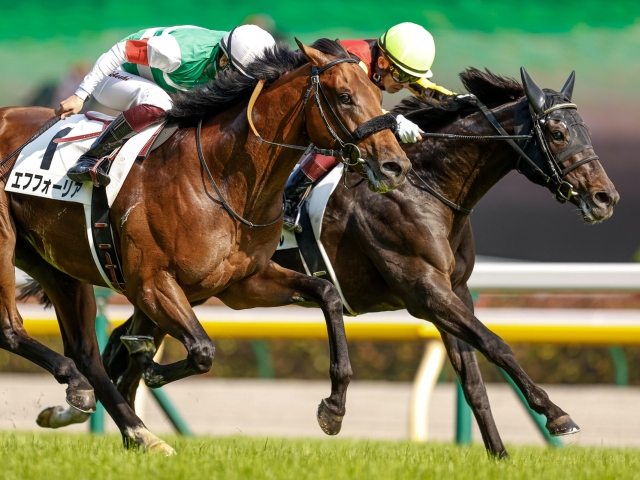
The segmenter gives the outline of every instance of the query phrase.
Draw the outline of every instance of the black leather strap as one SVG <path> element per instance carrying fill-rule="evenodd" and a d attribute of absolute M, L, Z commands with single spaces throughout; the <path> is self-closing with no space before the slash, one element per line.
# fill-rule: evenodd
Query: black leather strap
<path fill-rule="evenodd" d="M 412 182 L 409 176 L 407 176 L 408 180 L 417 188 L 426 190 L 428 192 L 450 208 L 461 213 L 465 215 L 470 215 L 473 211 L 472 209 L 468 209 L 461 206 L 452 202 L 447 199 L 441 194 L 434 189 L 423 179 L 417 174 L 413 168 L 412 168 L 411 172 L 419 181 L 423 185 L 419 186 Z"/>
<path fill-rule="evenodd" d="M 373 118 L 358 126 L 353 133 L 353 137 L 354 141 L 359 141 L 373 134 L 386 129 L 392 130 L 390 131 L 395 134 L 397 130 L 397 120 L 392 114 L 385 114 L 374 118 Z"/>
<path fill-rule="evenodd" d="M 117 253 L 110 221 L 110 211 L 105 187 L 94 187 L 92 192 L 91 213 L 91 228 L 94 247 L 99 261 L 99 266 L 110 281 L 113 288 L 117 290 L 121 293 L 125 293 L 125 283 L 120 260 Z"/>
<path fill-rule="evenodd" d="M 302 233 L 295 232 L 295 235 L 301 255 L 311 275 L 325 279 L 333 284 L 328 268 L 322 256 L 318 246 L 310 219 L 308 209 L 308 202 L 304 202 L 300 208 L 299 223 L 302 228 Z"/>
<path fill-rule="evenodd" d="M 0 168 L 4 166 L 11 158 L 19 154 L 26 146 L 37 138 L 59 121 L 61 120 L 61 116 L 56 116 L 47 122 L 34 134 L 24 143 L 19 147 L 11 153 L 0 162 Z"/>

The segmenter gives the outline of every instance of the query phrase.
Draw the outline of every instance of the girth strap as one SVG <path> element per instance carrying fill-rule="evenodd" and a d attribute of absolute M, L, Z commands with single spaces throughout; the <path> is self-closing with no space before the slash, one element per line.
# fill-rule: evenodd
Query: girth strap
<path fill-rule="evenodd" d="M 99 266 L 110 280 L 112 287 L 119 292 L 124 294 L 126 290 L 125 282 L 119 257 L 116 248 L 110 218 L 110 210 L 105 187 L 94 187 L 92 195 L 91 208 L 91 223 L 90 225 L 94 248 L 99 262 Z"/>

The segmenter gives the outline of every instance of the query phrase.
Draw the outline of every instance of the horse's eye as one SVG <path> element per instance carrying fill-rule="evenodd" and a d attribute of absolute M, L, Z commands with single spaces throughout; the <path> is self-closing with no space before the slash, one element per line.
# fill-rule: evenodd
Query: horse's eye
<path fill-rule="evenodd" d="M 564 134 L 559 131 L 555 131 L 553 132 L 552 133 L 552 137 L 556 140 L 560 141 L 560 140 L 564 139 Z"/>
<path fill-rule="evenodd" d="M 340 94 L 339 97 L 340 101 L 344 104 L 352 104 L 352 102 L 351 98 L 349 94 L 343 93 L 345 94 Z"/>

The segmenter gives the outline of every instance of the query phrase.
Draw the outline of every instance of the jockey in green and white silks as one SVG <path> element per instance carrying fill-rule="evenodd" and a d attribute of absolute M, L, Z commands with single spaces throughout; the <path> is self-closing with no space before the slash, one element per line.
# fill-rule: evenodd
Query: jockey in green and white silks
<path fill-rule="evenodd" d="M 122 112 L 98 138 L 94 144 L 66 174 L 74 181 L 92 181 L 97 185 L 108 186 L 109 178 L 104 157 L 144 128 L 163 120 L 172 103 L 168 92 L 185 91 L 214 80 L 220 70 L 227 67 L 234 68 L 246 75 L 245 68 L 256 57 L 275 45 L 273 37 L 266 31 L 254 25 L 242 25 L 229 32 L 209 30 L 193 26 L 163 27 L 143 30 L 125 38 L 100 57 L 79 87 L 74 95 L 62 102 L 57 114 L 64 118 L 81 110 L 85 100 L 91 95 L 104 106 Z"/>

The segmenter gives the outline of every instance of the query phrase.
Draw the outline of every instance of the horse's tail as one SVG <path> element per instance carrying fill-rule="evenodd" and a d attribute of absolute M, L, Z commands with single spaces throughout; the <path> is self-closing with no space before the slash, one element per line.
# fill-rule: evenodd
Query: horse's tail
<path fill-rule="evenodd" d="M 49 308 L 53 306 L 52 302 L 46 293 L 43 287 L 35 280 L 32 279 L 27 282 L 27 284 L 20 289 L 20 293 L 17 297 L 17 301 L 24 301 L 30 298 L 35 298 L 39 304 L 43 305 L 45 308 Z"/>

